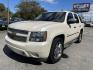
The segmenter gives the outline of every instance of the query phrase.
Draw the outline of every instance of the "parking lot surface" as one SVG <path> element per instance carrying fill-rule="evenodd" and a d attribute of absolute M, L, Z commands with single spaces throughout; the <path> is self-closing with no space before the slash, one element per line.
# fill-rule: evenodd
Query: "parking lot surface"
<path fill-rule="evenodd" d="M 4 38 L 6 34 L 6 31 L 0 31 L 0 70 L 93 70 L 93 29 L 91 26 L 90 28 L 88 27 L 86 28 L 85 29 L 83 37 L 83 41 L 80 44 L 74 43 L 67 48 L 65 49 L 64 54 L 64 55 L 60 61 L 54 64 L 50 64 L 42 62 L 39 62 L 34 59 L 23 57 L 19 55 L 14 53 L 6 46 L 5 45 L 5 40 Z"/>

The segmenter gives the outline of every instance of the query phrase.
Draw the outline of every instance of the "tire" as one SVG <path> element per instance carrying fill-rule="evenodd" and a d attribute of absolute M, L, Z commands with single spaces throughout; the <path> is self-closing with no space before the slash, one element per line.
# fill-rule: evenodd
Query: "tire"
<path fill-rule="evenodd" d="M 53 41 L 50 52 L 47 62 L 53 64 L 57 62 L 61 59 L 63 52 L 64 47 L 63 40 L 60 38 L 55 38 Z"/>
<path fill-rule="evenodd" d="M 83 32 L 81 31 L 78 38 L 77 39 L 76 43 L 81 43 L 82 39 Z"/>

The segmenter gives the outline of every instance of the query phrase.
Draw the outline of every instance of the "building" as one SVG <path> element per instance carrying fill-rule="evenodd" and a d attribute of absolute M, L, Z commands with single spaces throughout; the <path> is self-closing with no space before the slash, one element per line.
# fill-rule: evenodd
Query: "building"
<path fill-rule="evenodd" d="M 93 23 L 93 5 L 91 3 L 89 12 L 83 12 L 79 14 L 84 18 L 84 21 L 89 21 L 87 22 L 91 21 L 90 22 L 92 21 Z"/>

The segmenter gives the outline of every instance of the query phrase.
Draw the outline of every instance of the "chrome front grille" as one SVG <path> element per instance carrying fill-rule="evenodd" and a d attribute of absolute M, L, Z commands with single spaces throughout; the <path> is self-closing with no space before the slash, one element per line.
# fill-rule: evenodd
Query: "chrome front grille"
<path fill-rule="evenodd" d="M 8 28 L 8 32 L 9 31 L 22 34 L 28 34 L 28 31 L 24 30 L 20 30 L 16 29 Z"/>
<path fill-rule="evenodd" d="M 9 28 L 8 27 L 7 35 L 8 33 L 8 37 L 12 39 L 17 41 L 26 42 L 27 41 L 28 31 L 15 29 Z"/>

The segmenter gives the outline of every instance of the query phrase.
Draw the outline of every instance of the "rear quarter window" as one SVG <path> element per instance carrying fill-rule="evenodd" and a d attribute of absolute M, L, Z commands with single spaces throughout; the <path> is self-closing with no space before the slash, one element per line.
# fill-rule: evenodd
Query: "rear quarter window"
<path fill-rule="evenodd" d="M 74 16 L 76 20 L 77 23 L 79 23 L 79 18 L 77 14 L 74 14 Z"/>
<path fill-rule="evenodd" d="M 84 22 L 80 16 L 79 17 L 79 18 L 81 22 L 81 23 L 85 23 Z"/>

